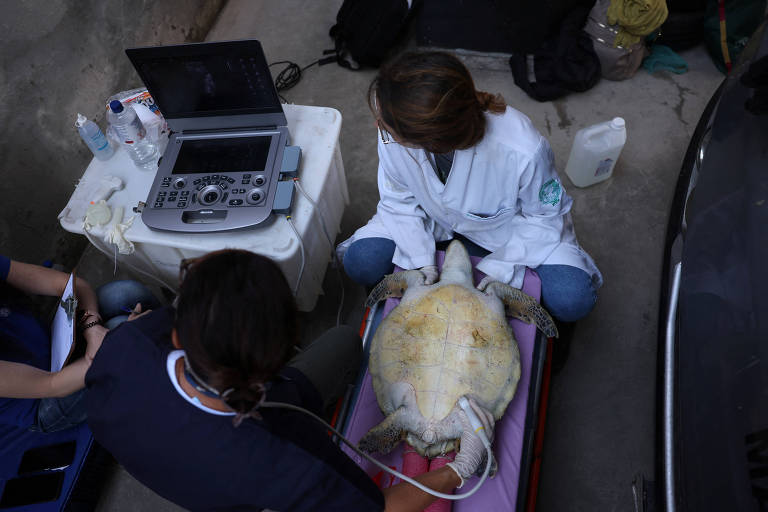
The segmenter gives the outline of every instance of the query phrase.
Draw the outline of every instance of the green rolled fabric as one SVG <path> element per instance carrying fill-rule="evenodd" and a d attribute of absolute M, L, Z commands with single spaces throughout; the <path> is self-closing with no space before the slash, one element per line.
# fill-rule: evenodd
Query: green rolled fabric
<path fill-rule="evenodd" d="M 628 47 L 639 42 L 646 36 L 658 28 L 666 20 L 668 12 L 665 0 L 611 0 L 607 13 L 607 22 L 612 25 L 619 24 L 619 30 L 614 41 L 613 47 Z"/>
<path fill-rule="evenodd" d="M 664 45 L 654 44 L 651 48 L 651 54 L 643 60 L 642 66 L 650 73 L 660 70 L 666 70 L 677 74 L 681 74 L 688 71 L 688 66 L 685 60 L 681 57 L 669 47 Z"/>

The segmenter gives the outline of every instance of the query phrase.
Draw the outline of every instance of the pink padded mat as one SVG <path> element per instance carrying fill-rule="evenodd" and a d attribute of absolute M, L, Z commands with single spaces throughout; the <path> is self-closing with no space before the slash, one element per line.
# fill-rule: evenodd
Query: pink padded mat
<path fill-rule="evenodd" d="M 472 512 L 490 510 L 516 510 L 520 466 L 534 346 L 536 335 L 536 327 L 511 318 L 510 323 L 518 343 L 521 361 L 521 377 L 514 397 L 501 420 L 496 425 L 493 448 L 499 467 L 496 477 L 486 481 L 476 494 L 466 499 L 454 502 L 453 512 Z M 351 410 L 345 436 L 355 444 L 371 428 L 383 420 L 371 383 L 371 378 L 366 369 L 361 390 Z M 400 481 L 351 451 L 345 444 L 341 448 L 366 471 L 381 488 L 389 487 Z M 535 273 L 527 268 L 522 291 L 540 300 L 540 281 Z M 377 457 L 379 461 L 397 470 L 402 470 L 403 452 L 403 442 L 389 454 Z M 389 299 L 385 303 L 383 313 L 385 317 L 400 300 Z M 463 486 L 462 492 L 470 490 L 478 480 L 474 477 Z M 485 274 L 474 269 L 475 284 L 479 282 Z M 442 265 L 444 254 L 440 251 L 437 255 L 438 265 Z M 472 257 L 473 265 L 480 259 Z"/>

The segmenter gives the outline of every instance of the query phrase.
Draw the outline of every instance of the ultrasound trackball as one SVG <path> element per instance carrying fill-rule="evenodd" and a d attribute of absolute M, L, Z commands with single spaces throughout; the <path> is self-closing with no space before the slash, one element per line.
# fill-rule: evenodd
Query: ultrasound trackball
<path fill-rule="evenodd" d="M 207 206 L 216 203 L 221 197 L 220 188 L 215 185 L 208 185 L 201 190 L 198 194 L 198 202 L 203 205 Z"/>
<path fill-rule="evenodd" d="M 250 204 L 257 204 L 263 201 L 266 195 L 262 189 L 258 188 L 254 188 L 249 191 L 246 196 L 246 201 Z"/>

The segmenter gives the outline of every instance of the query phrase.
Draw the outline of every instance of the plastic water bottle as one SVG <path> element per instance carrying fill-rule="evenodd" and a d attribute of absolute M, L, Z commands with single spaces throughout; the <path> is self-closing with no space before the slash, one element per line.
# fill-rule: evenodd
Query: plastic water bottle
<path fill-rule="evenodd" d="M 109 105 L 108 120 L 115 133 L 138 168 L 149 170 L 156 169 L 158 153 L 156 146 L 150 142 L 146 136 L 146 131 L 131 104 L 125 107 L 119 100 L 112 100 Z"/>
<path fill-rule="evenodd" d="M 86 118 L 83 114 L 78 113 L 75 125 L 81 137 L 94 155 L 96 159 L 103 161 L 112 157 L 114 153 L 114 149 L 110 144 L 108 140 L 95 122 Z"/>
<path fill-rule="evenodd" d="M 611 120 L 584 128 L 577 132 L 565 170 L 566 174 L 576 187 L 586 187 L 605 180 L 610 177 L 624 145 L 626 141 L 626 131 L 624 118 L 617 117 Z"/>

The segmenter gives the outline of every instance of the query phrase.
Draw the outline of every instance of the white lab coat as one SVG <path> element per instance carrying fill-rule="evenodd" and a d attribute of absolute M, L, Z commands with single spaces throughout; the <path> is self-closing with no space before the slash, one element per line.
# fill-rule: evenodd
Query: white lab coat
<path fill-rule="evenodd" d="M 534 269 L 541 264 L 563 264 L 581 268 L 590 275 L 596 288 L 602 284 L 602 276 L 592 259 L 578 244 L 570 215 L 572 200 L 563 189 L 554 164 L 554 157 L 548 141 L 540 135 L 526 116 L 508 106 L 506 112 L 500 115 L 486 114 L 487 124 L 485 137 L 472 148 L 455 152 L 452 166 L 445 185 L 441 183 L 425 150 L 411 149 L 395 143 L 385 145 L 379 140 L 378 186 L 380 198 L 375 215 L 337 248 L 341 258 L 353 241 L 370 237 L 381 237 L 394 240 L 396 247 L 392 262 L 405 269 L 413 269 L 434 264 L 435 241 L 449 240 L 456 232 L 491 252 L 476 267 L 497 280 L 521 288 L 526 266 Z"/>

